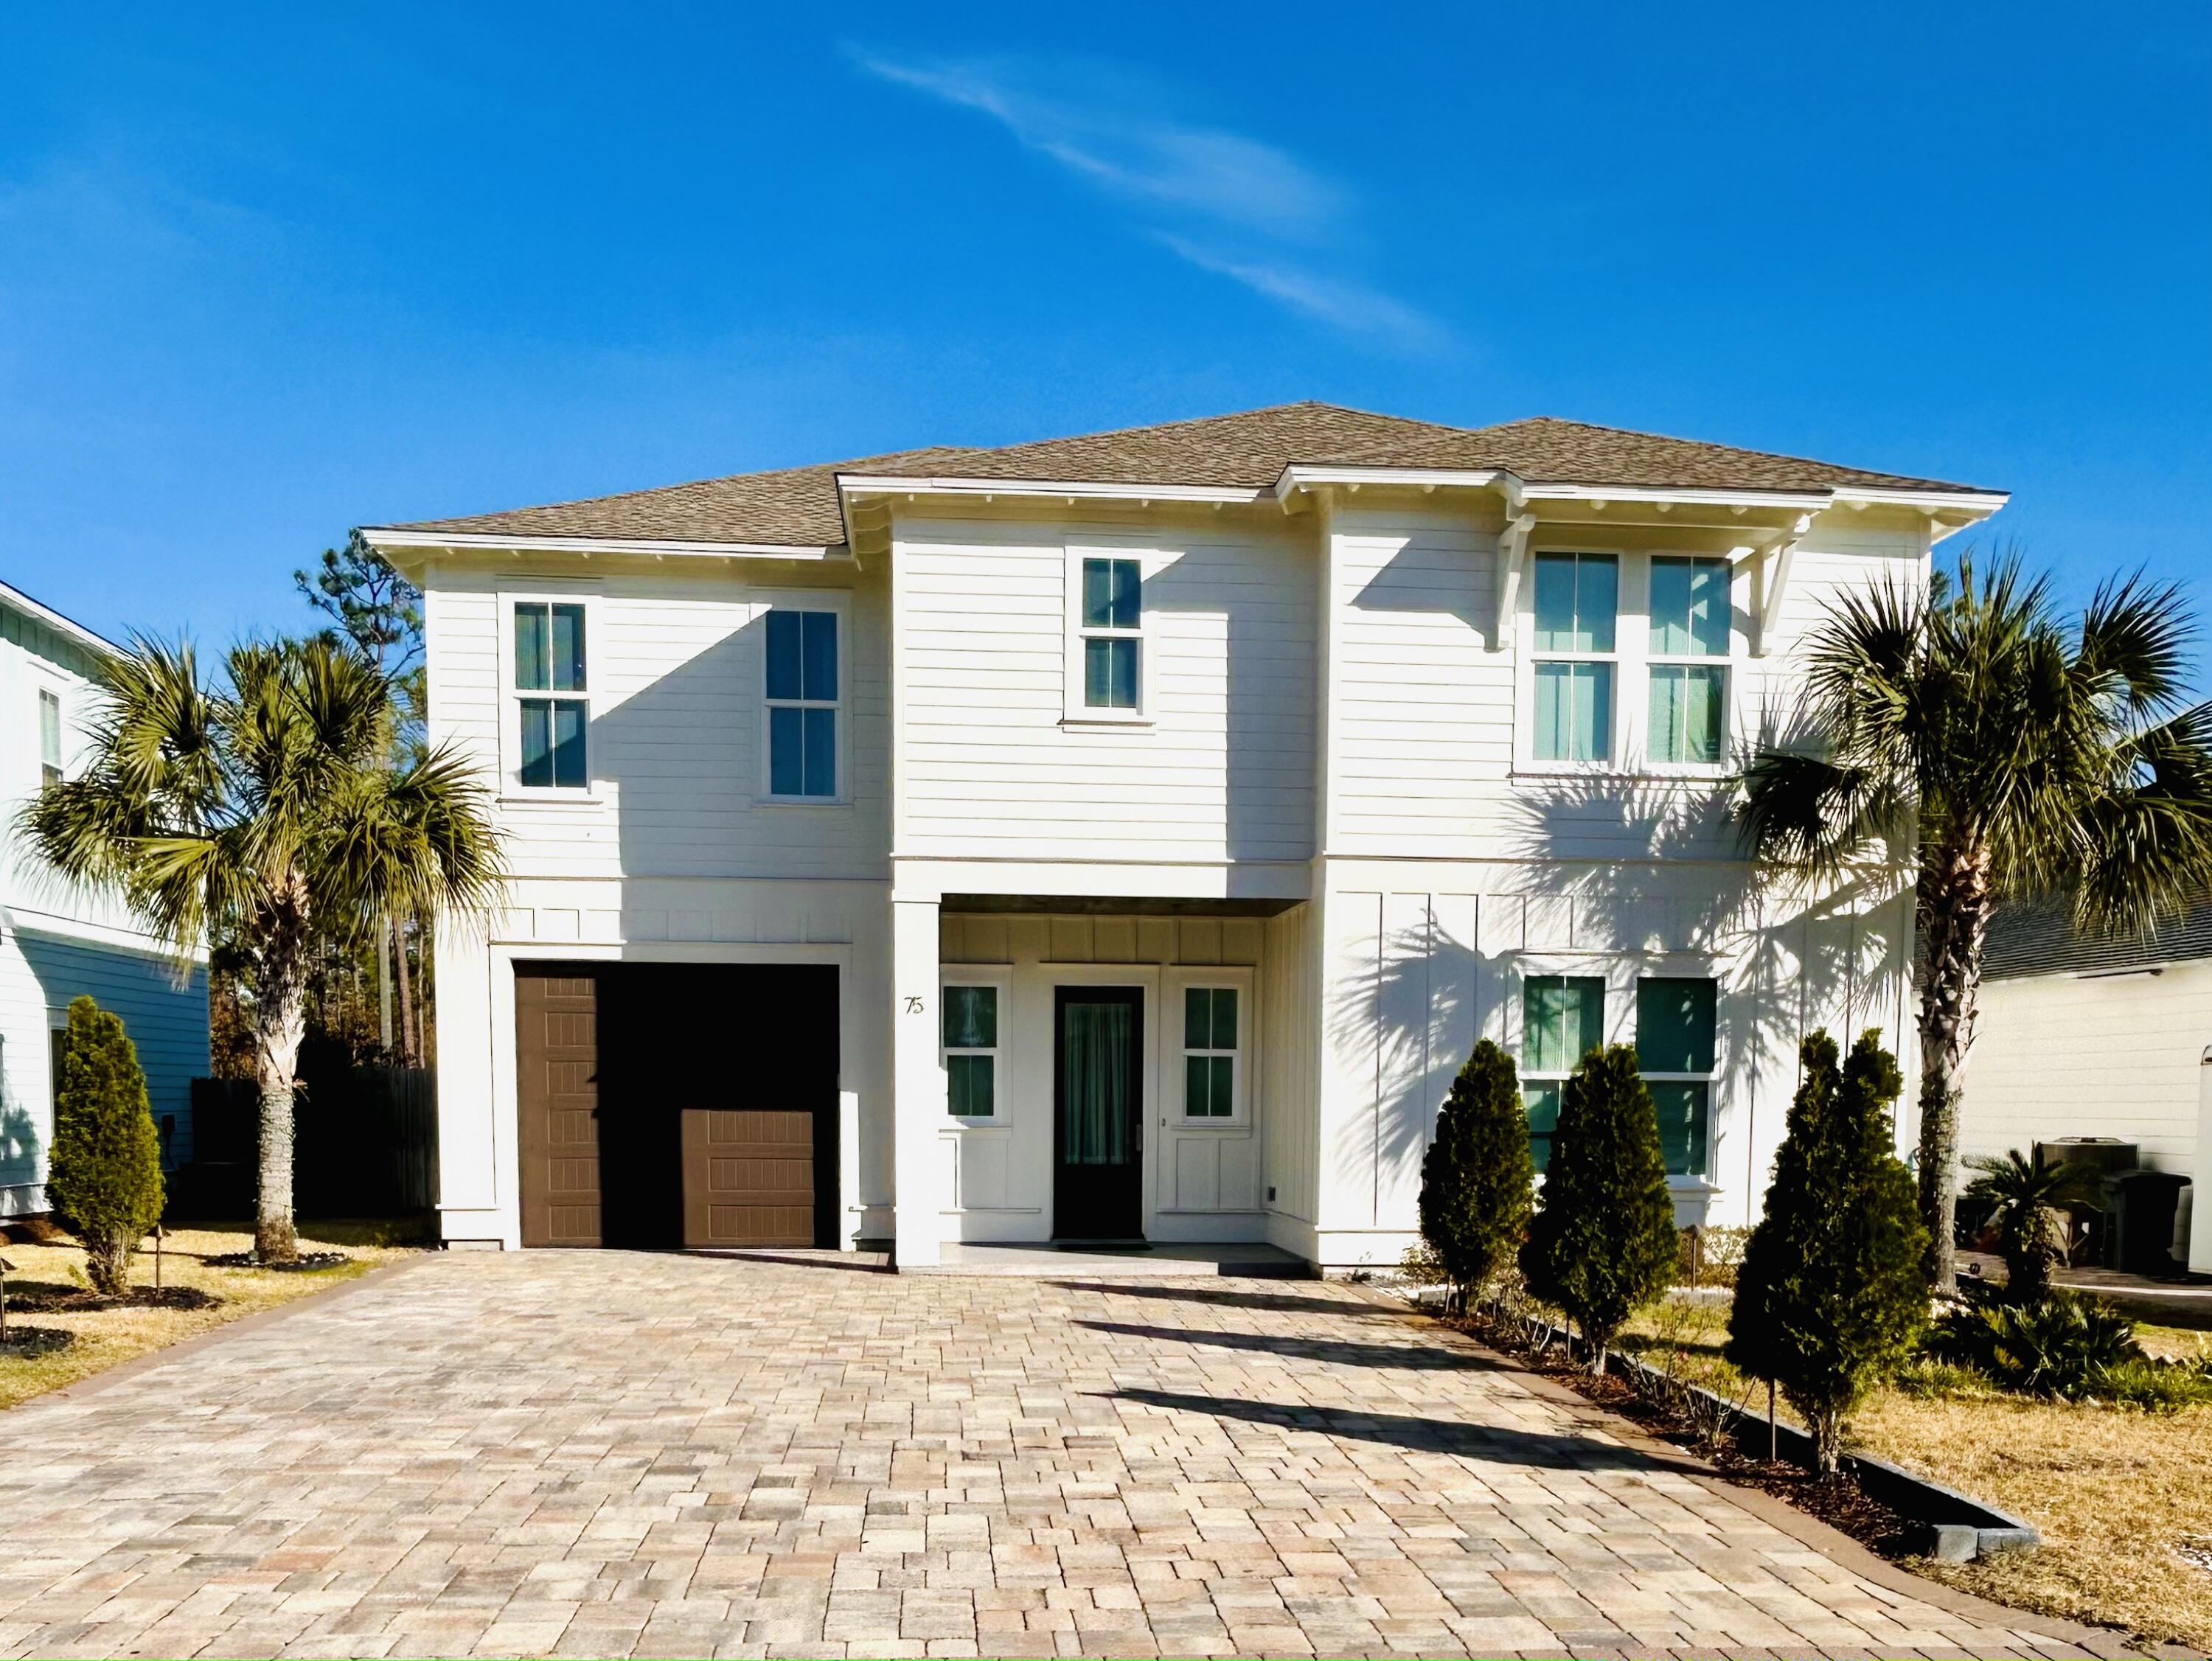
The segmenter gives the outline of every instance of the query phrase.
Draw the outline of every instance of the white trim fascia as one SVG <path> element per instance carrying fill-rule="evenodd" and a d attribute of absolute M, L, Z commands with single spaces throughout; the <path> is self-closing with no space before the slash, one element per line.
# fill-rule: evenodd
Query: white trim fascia
<path fill-rule="evenodd" d="M 204 943 L 184 952 L 151 935 L 127 925 L 103 923 L 58 912 L 48 912 L 17 900 L 0 908 L 0 929 L 70 941 L 80 944 L 157 958 L 172 964 L 182 963 L 202 968 L 208 963 L 208 951 Z"/>
<path fill-rule="evenodd" d="M 1951 509 L 1967 511 L 1984 518 L 2004 507 L 2009 502 L 2009 492 L 1949 492 L 1838 486 L 1832 494 L 1836 505 L 1897 506 L 1928 511 Z"/>
<path fill-rule="evenodd" d="M 0 582 L 0 601 L 21 611 L 45 626 L 77 643 L 100 658 L 119 656 L 123 648 L 4 582 Z"/>
<path fill-rule="evenodd" d="M 1156 501 L 1248 506 L 1268 501 L 1272 494 L 1267 488 L 1228 488 L 1164 482 L 1133 484 L 1024 479 L 1001 479 L 954 476 L 838 476 L 840 496 L 866 494 L 1049 497 L 1079 500 Z"/>
<path fill-rule="evenodd" d="M 361 535 L 378 549 L 441 550 L 485 549 L 498 551 L 772 559 L 815 561 L 852 558 L 848 543 L 793 545 L 760 543 L 708 542 L 673 539 L 623 539 L 576 536 L 537 536 L 469 532 L 424 532 L 384 527 L 363 527 Z"/>
<path fill-rule="evenodd" d="M 1270 492 L 1279 501 L 1302 489 L 1329 486 L 1390 485 L 1413 486 L 1425 489 L 1441 488 L 1495 488 L 1510 479 L 1517 489 L 1519 482 L 1503 470 L 1444 470 L 1395 467 L 1320 467 L 1295 464 L 1285 467 Z"/>

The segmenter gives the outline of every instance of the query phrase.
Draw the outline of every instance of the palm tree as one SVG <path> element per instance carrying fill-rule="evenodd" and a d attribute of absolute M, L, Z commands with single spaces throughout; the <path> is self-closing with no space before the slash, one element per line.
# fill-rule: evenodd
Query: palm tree
<path fill-rule="evenodd" d="M 148 927 L 181 950 L 204 940 L 227 943 L 248 992 L 261 1106 L 256 1253 L 265 1263 L 297 1259 L 292 1209 L 293 1095 L 312 949 L 319 939 L 357 938 L 396 908 L 486 910 L 501 885 L 501 852 L 486 791 L 456 754 L 441 747 L 394 771 L 387 766 L 393 705 L 389 681 L 353 646 L 328 640 L 239 645 L 227 657 L 225 685 L 203 685 L 192 648 L 138 640 L 106 667 L 105 706 L 94 724 L 89 768 L 40 792 L 22 815 L 30 843 L 69 879 L 118 892 Z"/>
<path fill-rule="evenodd" d="M 2008 1294 L 2015 1301 L 2033 1303 L 2048 1293 L 2051 1270 L 2065 1256 L 2065 1226 L 2060 1212 L 2066 1201 L 2082 1197 L 2088 1191 L 2090 1172 L 2076 1162 L 2034 1164 L 2014 1149 L 2004 1158 L 1977 1157 L 1966 1162 L 1978 1173 L 1964 1191 L 1963 1198 L 1986 1207 L 1996 1227 L 2000 1252 L 2006 1263 Z"/>
<path fill-rule="evenodd" d="M 1844 599 L 1799 648 L 1805 680 L 1798 741 L 1761 744 L 1739 773 L 1741 826 L 1748 845 L 1771 870 L 1827 880 L 1887 859 L 1911 863 L 1916 877 L 1917 1025 L 1922 1071 L 1917 1185 L 1936 1288 L 1953 1285 L 1959 1103 L 1974 1032 L 1985 931 L 1997 906 L 2029 899 L 2066 902 L 2077 929 L 2138 933 L 2183 911 L 2212 883 L 2212 706 L 2187 703 L 2184 667 L 2197 630 L 2175 588 L 2150 586 L 2140 574 L 2106 582 L 2073 621 L 2057 614 L 2047 578 L 2027 579 L 2008 555 L 1982 573 L 1962 556 L 1955 585 L 1888 585 Z"/>

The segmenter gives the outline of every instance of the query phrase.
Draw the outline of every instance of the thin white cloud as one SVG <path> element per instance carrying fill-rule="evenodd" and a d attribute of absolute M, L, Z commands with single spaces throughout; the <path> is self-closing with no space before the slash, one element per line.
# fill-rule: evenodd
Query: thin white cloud
<path fill-rule="evenodd" d="M 1401 301 L 1333 270 L 1349 241 L 1352 204 L 1340 188 L 1280 149 L 1234 132 L 1191 124 L 1170 112 L 1156 88 L 1096 64 L 999 58 L 959 62 L 902 61 L 855 51 L 855 63 L 867 74 L 997 120 L 1023 145 L 1132 205 L 1156 241 L 1204 271 L 1228 278 L 1299 314 L 1346 330 L 1418 345 L 1442 340 L 1440 326 Z"/>

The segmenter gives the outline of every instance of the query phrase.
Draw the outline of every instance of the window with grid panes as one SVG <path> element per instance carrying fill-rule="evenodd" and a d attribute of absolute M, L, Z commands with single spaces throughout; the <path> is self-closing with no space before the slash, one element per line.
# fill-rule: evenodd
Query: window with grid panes
<path fill-rule="evenodd" d="M 1612 554 L 1547 553 L 1536 555 L 1534 570 L 1532 758 L 1541 762 L 1603 762 L 1612 759 L 1620 559 Z"/>
<path fill-rule="evenodd" d="M 1232 987 L 1193 987 L 1186 988 L 1184 999 L 1185 1114 L 1191 1118 L 1224 1118 L 1235 1115 L 1239 991 Z"/>
<path fill-rule="evenodd" d="M 1589 1048 L 1603 1044 L 1604 981 L 1597 977 L 1530 976 L 1524 982 L 1522 1073 L 1533 1161 L 1539 1173 L 1547 1167 L 1556 1131 L 1563 1084 Z"/>

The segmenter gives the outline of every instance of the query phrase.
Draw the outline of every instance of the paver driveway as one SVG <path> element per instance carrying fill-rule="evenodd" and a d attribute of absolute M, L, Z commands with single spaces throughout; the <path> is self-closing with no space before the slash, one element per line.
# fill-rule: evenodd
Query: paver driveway
<path fill-rule="evenodd" d="M 1343 1286 L 1234 1280 L 1133 1283 L 898 1277 L 829 1268 L 665 1256 L 532 1253 L 438 1256 L 88 1394 L 30 1403 L 0 1418 L 0 1646 L 10 1654 L 1190 1654 L 1728 1650 L 2020 1652 L 2038 1640 L 1890 1590 L 1779 1531 L 1729 1488 L 1612 1437 L 1608 1421 L 1454 1340 L 1449 1346 Z"/>

